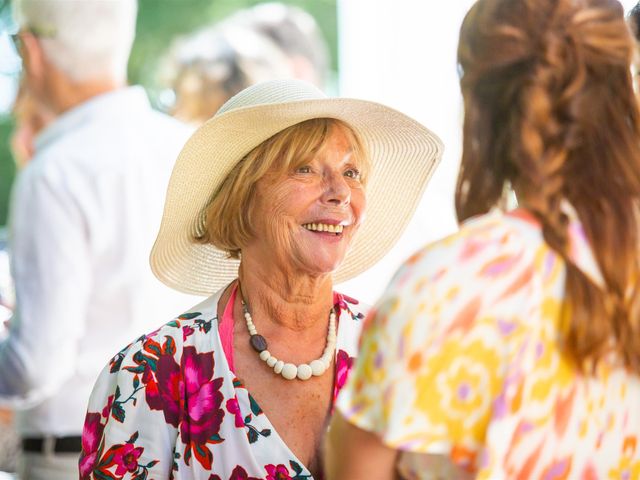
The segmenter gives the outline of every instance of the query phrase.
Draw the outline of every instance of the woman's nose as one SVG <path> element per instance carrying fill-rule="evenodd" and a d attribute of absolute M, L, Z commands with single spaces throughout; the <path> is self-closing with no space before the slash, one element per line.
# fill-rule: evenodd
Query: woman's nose
<path fill-rule="evenodd" d="M 326 175 L 325 175 L 323 199 L 326 203 L 337 205 L 348 205 L 350 202 L 351 194 L 351 190 L 344 176 L 340 173 L 331 173 Z"/>

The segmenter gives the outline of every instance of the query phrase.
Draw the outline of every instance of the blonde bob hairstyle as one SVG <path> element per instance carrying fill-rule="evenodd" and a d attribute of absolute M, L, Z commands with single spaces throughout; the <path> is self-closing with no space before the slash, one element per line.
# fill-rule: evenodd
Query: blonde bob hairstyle
<path fill-rule="evenodd" d="M 228 253 L 230 258 L 240 258 L 241 249 L 252 237 L 251 212 L 256 183 L 269 172 L 282 173 L 295 170 L 309 162 L 327 142 L 334 128 L 342 129 L 350 143 L 354 162 L 360 171 L 362 184 L 366 187 L 367 179 L 371 167 L 364 146 L 353 130 L 345 123 L 337 119 L 325 118 L 317 118 L 298 123 L 274 135 L 256 147 L 237 163 L 216 192 L 203 212 L 205 231 L 200 235 L 194 237 L 194 242 L 213 245 L 217 248 Z"/>

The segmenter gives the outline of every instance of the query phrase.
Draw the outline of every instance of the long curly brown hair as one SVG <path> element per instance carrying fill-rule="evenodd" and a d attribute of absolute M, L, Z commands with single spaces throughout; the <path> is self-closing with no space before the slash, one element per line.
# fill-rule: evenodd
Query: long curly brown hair
<path fill-rule="evenodd" d="M 461 30 L 458 57 L 465 111 L 462 165 L 456 189 L 456 210 L 460 221 L 487 211 L 500 203 L 506 185 L 512 185 L 521 204 L 540 220 L 546 243 L 567 261 L 566 298 L 562 314 L 563 348 L 579 369 L 590 371 L 606 356 L 615 352 L 629 370 L 640 374 L 640 295 L 638 289 L 639 270 L 640 118 L 630 70 L 634 44 L 618 0 L 479 0 L 466 16 Z M 596 285 L 571 260 L 568 253 L 568 218 L 560 205 L 565 199 L 573 206 L 579 216 L 604 279 L 604 285 Z"/>

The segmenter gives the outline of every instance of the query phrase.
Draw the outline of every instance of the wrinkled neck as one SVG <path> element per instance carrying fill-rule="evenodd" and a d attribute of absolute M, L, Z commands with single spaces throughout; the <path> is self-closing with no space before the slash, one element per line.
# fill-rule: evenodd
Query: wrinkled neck
<path fill-rule="evenodd" d="M 241 263 L 239 271 L 240 288 L 239 293 L 249 307 L 251 314 L 255 321 L 263 322 L 267 321 L 292 331 L 299 332 L 310 329 L 320 324 L 324 330 L 328 321 L 329 313 L 333 303 L 333 287 L 331 275 L 313 277 L 306 275 L 295 275 L 266 268 L 257 262 L 253 262 L 248 258 L 244 257 Z"/>

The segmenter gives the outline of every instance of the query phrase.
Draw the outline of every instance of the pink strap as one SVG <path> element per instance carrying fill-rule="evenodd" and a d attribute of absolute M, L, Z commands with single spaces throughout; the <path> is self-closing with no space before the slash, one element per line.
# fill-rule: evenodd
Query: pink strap
<path fill-rule="evenodd" d="M 233 308 L 237 293 L 237 283 L 235 283 L 228 301 L 223 312 L 222 319 L 219 325 L 219 333 L 221 340 L 224 353 L 231 371 L 234 372 L 233 338 L 234 329 Z"/>

